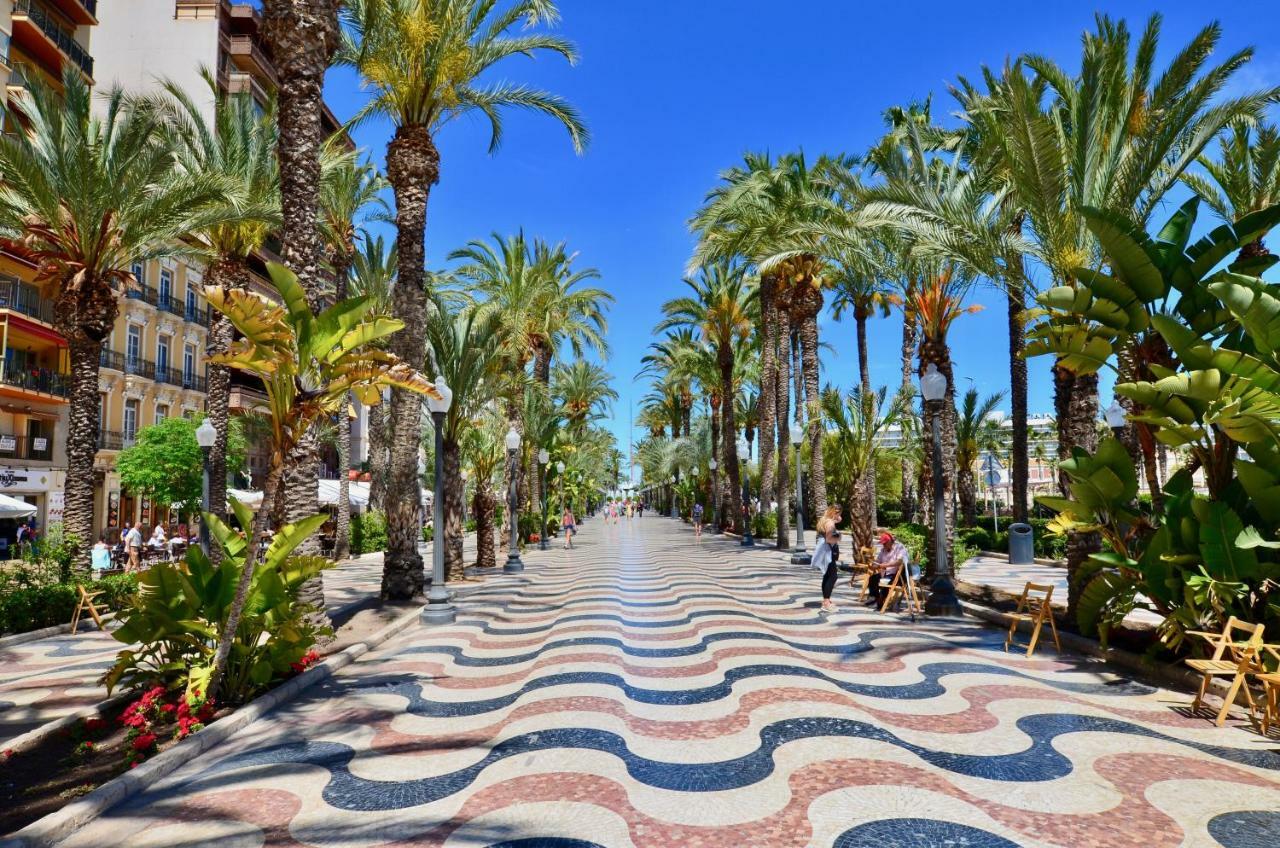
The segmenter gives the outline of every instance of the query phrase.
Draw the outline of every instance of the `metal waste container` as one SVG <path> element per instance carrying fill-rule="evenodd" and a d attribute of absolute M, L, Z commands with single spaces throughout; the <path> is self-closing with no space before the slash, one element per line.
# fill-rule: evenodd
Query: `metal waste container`
<path fill-rule="evenodd" d="M 1034 563 L 1033 528 L 1027 523 L 1015 523 L 1009 526 L 1009 560 L 1012 565 L 1028 565 Z"/>

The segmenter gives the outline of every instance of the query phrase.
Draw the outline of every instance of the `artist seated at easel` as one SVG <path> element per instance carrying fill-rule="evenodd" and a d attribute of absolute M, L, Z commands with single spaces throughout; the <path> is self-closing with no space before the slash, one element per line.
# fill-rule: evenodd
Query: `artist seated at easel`
<path fill-rule="evenodd" d="M 907 563 L 908 552 L 904 545 L 888 531 L 883 531 L 879 537 L 879 547 L 873 562 L 868 585 L 870 599 L 866 602 L 868 606 L 877 607 L 882 606 L 889 590 L 889 586 L 898 570 Z"/>

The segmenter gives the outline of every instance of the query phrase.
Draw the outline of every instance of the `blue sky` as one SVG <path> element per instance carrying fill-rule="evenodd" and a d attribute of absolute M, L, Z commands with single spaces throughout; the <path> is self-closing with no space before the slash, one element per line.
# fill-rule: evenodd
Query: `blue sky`
<path fill-rule="evenodd" d="M 509 62 L 500 76 L 560 93 L 582 110 L 594 137 L 585 155 L 574 155 L 565 132 L 547 119 L 515 114 L 507 118 L 504 145 L 494 156 L 487 153 L 488 129 L 481 120 L 463 120 L 440 133 L 442 179 L 430 198 L 427 245 L 428 264 L 442 266 L 447 252 L 471 239 L 517 230 L 567 242 L 584 263 L 598 268 L 617 301 L 610 315 L 611 370 L 620 395 L 611 424 L 625 452 L 628 441 L 628 410 L 647 390 L 634 378 L 663 301 L 682 292 L 681 276 L 693 246 L 686 222 L 722 170 L 738 162 L 746 150 L 861 152 L 881 134 L 884 108 L 934 93 L 936 115 L 951 111 L 947 83 L 1027 50 L 1048 55 L 1072 70 L 1078 65 L 1079 35 L 1092 26 L 1095 8 L 1125 19 L 1138 31 L 1157 9 L 1165 18 L 1161 43 L 1167 57 L 1216 15 L 1224 28 L 1223 53 L 1253 44 L 1257 57 L 1239 77 L 1241 88 L 1280 84 L 1280 18 L 1272 1 L 1117 3 L 1096 6 L 1077 2 L 915 2 L 876 4 L 836 0 L 799 0 L 788 5 L 754 0 L 659 0 L 644 4 L 613 0 L 561 0 L 561 31 L 579 45 L 582 60 L 574 68 L 553 57 Z M 973 380 L 984 393 L 1006 388 L 1008 379 L 1005 313 L 996 291 L 978 289 L 972 299 L 988 308 L 958 321 L 952 335 L 958 383 Z M 848 387 L 856 375 L 852 325 L 823 319 L 824 379 Z M 900 321 L 874 320 L 869 331 L 874 383 L 897 385 Z M 351 116 L 363 97 L 351 72 L 336 68 L 327 79 L 327 98 L 341 119 Z M 1031 362 L 1031 411 L 1053 408 L 1047 360 Z M 370 122 L 355 135 L 380 163 L 391 128 Z"/>

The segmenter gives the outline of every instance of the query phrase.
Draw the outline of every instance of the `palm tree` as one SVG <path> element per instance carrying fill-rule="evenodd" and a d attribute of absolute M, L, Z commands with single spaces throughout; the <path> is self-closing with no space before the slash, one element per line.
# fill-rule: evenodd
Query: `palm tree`
<path fill-rule="evenodd" d="M 363 232 L 361 236 L 361 247 L 354 257 L 348 287 L 351 296 L 371 296 L 374 300 L 373 313 L 388 316 L 391 310 L 391 292 L 397 268 L 397 249 L 394 240 L 388 247 L 382 236 Z M 389 457 L 388 442 L 388 404 L 381 403 L 367 409 L 368 425 L 367 441 L 370 482 L 370 507 L 383 509 Z"/>
<path fill-rule="evenodd" d="M 370 206 L 385 213 L 387 206 L 380 194 L 388 185 L 371 163 L 360 161 L 356 152 L 338 152 L 327 162 L 321 188 L 319 215 L 326 260 L 334 281 L 334 298 L 338 303 L 348 298 L 352 268 L 359 253 L 357 242 L 359 220 Z M 347 408 L 339 410 L 335 438 L 338 456 L 339 488 L 335 533 L 336 537 L 334 556 L 339 562 L 349 555 L 351 423 Z"/>
<path fill-rule="evenodd" d="M 642 368 L 636 377 L 647 375 L 655 376 L 663 386 L 664 391 L 669 391 L 674 403 L 673 436 L 689 435 L 693 402 L 692 377 L 682 369 L 681 362 L 686 353 L 697 345 L 693 329 L 688 327 L 678 327 L 666 333 L 665 337 L 648 345 L 650 352 L 641 357 Z"/>
<path fill-rule="evenodd" d="M 1280 203 L 1280 132 L 1274 124 L 1256 124 L 1251 121 L 1238 120 L 1232 123 L 1228 131 L 1219 137 L 1219 157 L 1215 160 L 1203 155 L 1196 160 L 1205 175 L 1189 172 L 1182 175 L 1183 181 L 1202 198 L 1224 222 L 1233 223 L 1249 213 L 1258 211 Z M 1240 256 L 1244 258 L 1270 255 L 1260 237 L 1242 248 Z"/>
<path fill-rule="evenodd" d="M 395 313 L 408 327 L 392 340 L 392 350 L 405 361 L 420 362 L 424 358 L 426 305 L 424 241 L 429 192 L 441 175 L 435 135 L 454 119 L 477 112 L 491 123 L 491 151 L 502 141 L 502 112 L 515 108 L 546 114 L 567 128 L 575 149 L 582 150 L 588 135 L 576 111 L 561 98 L 535 89 L 505 82 L 480 83 L 504 58 L 550 51 L 575 62 L 576 50 L 566 39 L 531 28 L 555 22 L 559 13 L 551 0 L 518 0 L 502 10 L 491 0 L 443 0 L 427 4 L 418 0 L 347 0 L 339 61 L 354 67 L 374 94 L 353 119 L 353 123 L 384 116 L 396 127 L 386 155 L 387 176 L 395 194 L 399 270 L 393 300 Z M 393 389 L 391 401 L 391 455 L 387 503 L 388 539 L 382 594 L 387 599 L 407 599 L 423 592 L 423 562 L 417 550 L 417 465 L 421 412 L 420 400 Z M 525 30 L 516 36 L 507 33 L 523 23 Z"/>
<path fill-rule="evenodd" d="M 551 390 L 552 396 L 558 400 L 571 435 L 578 437 L 583 436 L 590 421 L 607 416 L 613 402 L 618 399 L 618 392 L 611 387 L 611 375 L 600 365 L 579 359 L 569 363 L 561 363 L 552 371 Z"/>
<path fill-rule="evenodd" d="M 436 529 L 436 543 L 445 545 L 445 556 L 450 580 L 461 579 L 463 575 L 463 528 L 462 524 L 463 484 L 461 470 L 463 433 L 491 397 L 492 374 L 499 360 L 499 337 L 494 327 L 495 319 L 492 313 L 484 314 L 473 308 L 458 310 L 436 293 L 431 300 L 431 307 L 425 330 L 428 344 L 427 373 L 434 379 L 442 375 L 453 393 L 452 402 L 444 420 L 442 434 L 444 478 L 442 487 L 444 492 L 445 527 Z"/>
<path fill-rule="evenodd" d="M 863 481 L 874 473 L 876 459 L 881 451 L 880 437 L 892 426 L 898 423 L 908 412 L 910 397 L 899 394 L 886 404 L 886 389 L 882 387 L 867 399 L 857 386 L 843 398 L 837 389 L 827 386 L 822 396 L 827 446 L 833 458 L 831 480 L 833 489 L 839 493 L 835 499 L 844 506 L 843 513 L 849 517 L 854 549 L 870 548 L 876 524 L 873 514 L 865 512 L 858 504 L 866 487 Z"/>
<path fill-rule="evenodd" d="M 258 214 L 247 214 L 212 224 L 188 235 L 206 265 L 204 285 L 224 290 L 249 287 L 249 256 L 261 247 L 279 219 L 279 179 L 276 156 L 277 132 L 273 108 L 262 114 L 249 94 L 223 95 L 208 69 L 201 70 L 214 101 L 212 122 L 207 121 L 205 107 L 177 82 L 165 81 L 161 88 L 171 102 L 162 102 L 168 113 L 171 135 L 179 167 L 188 174 L 208 174 L 235 185 L 244 202 L 258 209 Z M 226 520 L 227 443 L 229 420 L 230 375 L 226 366 L 209 365 L 206 406 L 217 437 L 210 454 L 210 503 L 214 514 Z M 216 310 L 211 316 L 207 348 L 212 356 L 226 351 L 232 340 L 232 327 Z M 210 555 L 221 556 L 216 545 Z"/>
<path fill-rule="evenodd" d="M 439 396 L 418 371 L 375 346 L 375 342 L 402 329 L 399 320 L 371 316 L 372 299 L 358 298 L 334 305 L 317 316 L 305 307 L 305 291 L 288 268 L 272 263 L 267 267 L 282 305 L 244 289 L 206 290 L 211 304 L 226 316 L 243 338 L 218 357 L 220 363 L 247 372 L 263 381 L 271 423 L 270 467 L 263 485 L 263 504 L 253 522 L 251 542 L 261 538 L 271 520 L 269 505 L 273 502 L 284 477 L 286 460 L 313 427 L 346 404 L 349 393 L 355 393 L 364 403 L 376 403 L 384 386 L 392 384 L 424 395 Z M 206 689 L 208 700 L 214 701 L 254 575 L 260 545 L 249 543 L 233 600 L 221 633 Z M 286 536 L 295 524 L 281 530 Z"/>
<path fill-rule="evenodd" d="M 534 377 L 545 386 L 549 384 L 552 359 L 567 343 L 575 356 L 580 357 L 589 349 L 602 357 L 608 355 L 606 309 L 615 301 L 611 293 L 599 287 L 580 287 L 583 282 L 601 278 L 596 268 L 574 269 L 572 264 L 577 254 L 570 254 L 564 241 L 554 245 L 535 239 L 533 246 L 533 261 L 550 284 L 544 291 L 544 301 L 541 305 L 542 330 L 532 339 L 534 345 L 533 368 Z"/>
<path fill-rule="evenodd" d="M 981 309 L 977 306 L 963 307 L 963 299 L 972 281 L 948 267 L 922 283 L 911 295 L 911 307 L 919 318 L 921 335 L 918 354 L 918 374 L 922 377 L 932 364 L 947 380 L 946 394 L 940 409 L 936 410 L 925 404 L 922 421 L 924 432 L 932 432 L 933 420 L 937 415 L 942 443 L 942 472 L 946 506 L 947 550 L 951 549 L 955 526 L 953 494 L 956 489 L 957 455 L 958 449 L 955 416 L 955 389 L 948 335 L 953 322 L 963 314 Z M 921 492 L 932 491 L 933 463 L 925 462 Z M 931 576 L 938 562 L 935 542 L 931 533 L 927 545 Z"/>
<path fill-rule="evenodd" d="M 128 103 L 120 88 L 110 88 L 96 110 L 89 89 L 78 70 L 68 65 L 63 77 L 63 97 L 37 83 L 18 95 L 18 105 L 28 120 L 29 131 L 0 138 L 0 242 L 37 264 L 39 278 L 53 281 L 53 325 L 68 343 L 70 374 L 64 526 L 76 543 L 75 566 L 87 571 L 93 524 L 94 459 L 98 446 L 100 353 L 117 317 L 121 292 L 133 282 L 129 269 L 133 262 L 188 251 L 185 237 L 236 216 L 243 201 L 237 187 L 214 173 L 188 173 L 177 168 L 168 138 L 164 110 L 149 102 Z"/>
<path fill-rule="evenodd" d="M 720 436 L 720 464 L 726 475 L 728 491 L 721 522 L 727 527 L 735 527 L 741 512 L 740 484 L 736 444 L 737 430 L 734 420 L 734 401 L 739 383 L 736 379 L 737 349 L 750 338 L 757 292 L 741 266 L 722 261 L 701 266 L 695 274 L 685 278 L 685 283 L 692 291 L 692 295 L 666 302 L 663 308 L 664 318 L 657 328 L 658 332 L 681 326 L 697 328 L 704 340 L 713 348 L 719 373 L 716 392 L 711 397 L 712 413 L 720 416 L 720 426 L 711 432 Z"/>
<path fill-rule="evenodd" d="M 974 526 L 976 522 L 976 485 L 975 468 L 983 453 L 993 454 L 1003 447 L 1002 431 L 998 422 L 991 417 L 1004 398 L 1004 392 L 999 392 L 980 399 L 977 387 L 970 387 L 965 393 L 957 420 L 957 484 L 963 520 L 966 526 Z"/>
<path fill-rule="evenodd" d="M 506 454 L 503 438 L 506 431 L 506 418 L 494 403 L 484 405 L 470 425 L 462 430 L 462 450 L 471 467 L 475 485 L 472 506 L 472 515 L 475 521 L 477 552 L 475 564 L 477 568 L 496 568 L 494 479 L 505 460 Z"/>

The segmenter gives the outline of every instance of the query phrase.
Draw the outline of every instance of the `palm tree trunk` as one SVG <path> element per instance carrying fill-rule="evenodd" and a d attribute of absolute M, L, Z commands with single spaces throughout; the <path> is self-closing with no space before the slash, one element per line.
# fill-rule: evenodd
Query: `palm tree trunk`
<path fill-rule="evenodd" d="M 762 328 L 762 348 L 760 370 L 760 395 L 757 403 L 758 415 L 757 425 L 761 433 L 772 434 L 775 427 L 774 423 L 779 376 L 778 358 L 779 340 L 783 334 L 781 323 L 785 313 L 778 301 L 779 291 L 776 277 L 770 273 L 761 276 L 759 293 Z M 760 453 L 761 494 L 772 491 L 774 482 L 773 451 L 773 438 L 761 438 Z"/>
<path fill-rule="evenodd" d="M 209 454 L 209 493 L 210 511 L 225 521 L 227 516 L 226 495 L 228 470 L 227 465 L 227 450 L 230 414 L 230 369 L 225 366 L 210 364 L 208 368 L 206 408 L 209 419 L 217 434 L 215 443 Z M 249 284 L 249 271 L 243 259 L 224 256 L 208 266 L 205 278 L 206 287 L 226 291 L 233 288 L 246 288 Z M 208 336 L 207 352 L 211 356 L 225 352 L 233 340 L 234 332 L 230 322 L 218 310 L 210 309 L 211 321 Z M 221 558 L 221 549 L 215 545 L 210 554 L 218 562 Z"/>
<path fill-rule="evenodd" d="M 1028 378 L 1027 363 L 1023 355 L 1025 348 L 1025 289 L 1021 280 L 1009 280 L 1005 287 L 1007 296 L 1010 374 L 1011 428 L 1011 495 L 1014 522 L 1026 522 L 1028 517 L 1029 450 L 1028 439 Z"/>
<path fill-rule="evenodd" d="M 388 429 L 389 403 L 382 402 L 367 408 L 368 418 L 368 457 L 370 480 L 370 509 L 384 509 L 387 471 L 389 462 L 388 437 Z"/>
<path fill-rule="evenodd" d="M 777 506 L 775 511 L 777 519 L 776 542 L 778 549 L 782 550 L 790 546 L 788 523 L 790 480 L 789 448 L 790 398 L 792 367 L 791 351 L 793 332 L 780 337 L 779 358 L 778 390 L 775 394 L 776 432 L 777 468 L 774 496 Z M 762 430 L 762 443 L 770 439 L 771 434 Z"/>
<path fill-rule="evenodd" d="M 914 373 L 912 367 L 916 352 L 918 330 L 914 313 L 908 309 L 903 309 L 903 325 L 901 343 L 901 371 L 900 392 L 905 394 L 914 390 Z M 916 513 L 915 505 L 918 498 L 912 496 L 913 490 L 919 495 L 926 493 L 926 489 L 914 489 L 916 482 L 913 478 L 913 469 L 905 461 L 902 466 L 902 511 L 905 520 L 910 520 Z M 928 498 L 920 497 L 922 503 Z"/>
<path fill-rule="evenodd" d="M 957 484 L 963 522 L 967 526 L 976 526 L 977 505 L 976 498 L 976 479 L 972 466 L 961 462 L 957 468 Z"/>
<path fill-rule="evenodd" d="M 1097 449 L 1098 379 L 1096 374 L 1076 375 L 1056 363 L 1054 367 L 1055 409 L 1057 419 L 1060 460 L 1069 458 L 1073 449 L 1078 447 L 1091 453 Z M 1068 600 L 1067 621 L 1075 623 L 1081 588 L 1075 576 L 1090 555 L 1100 550 L 1101 540 L 1096 532 L 1068 532 L 1066 552 L 1068 578 Z M 1063 492 L 1067 492 L 1067 476 L 1059 471 L 1059 486 Z"/>
<path fill-rule="evenodd" d="M 866 514 L 866 537 L 857 541 L 858 547 L 871 547 L 871 536 L 878 523 L 878 513 L 875 458 L 873 454 L 864 472 L 855 484 L 855 509 Z M 863 416 L 868 420 L 879 411 L 875 409 L 875 395 L 872 387 L 869 369 L 869 350 L 867 338 L 867 325 L 870 315 L 866 309 L 855 309 L 855 318 L 860 384 L 864 407 Z M 904 520 L 910 516 L 904 516 Z"/>
<path fill-rule="evenodd" d="M 722 449 L 721 463 L 724 469 L 727 492 L 723 500 L 720 518 L 722 526 L 726 529 L 739 529 L 742 514 L 741 485 L 736 446 L 735 398 L 736 394 L 733 380 L 734 356 L 732 348 L 725 341 L 718 351 L 718 361 L 721 373 L 722 397 L 720 408 L 722 419 L 720 434 Z"/>
<path fill-rule="evenodd" d="M 473 501 L 473 513 L 476 524 L 477 550 L 475 564 L 477 568 L 496 568 L 496 552 L 494 535 L 495 509 L 495 500 L 490 481 L 486 478 L 477 480 L 475 495 Z"/>
<path fill-rule="evenodd" d="M 710 400 L 711 413 L 710 418 L 710 430 L 711 452 L 712 457 L 717 456 L 717 449 L 720 444 L 721 414 L 720 409 L 722 402 L 717 394 L 713 393 Z M 716 468 L 710 470 L 710 484 L 708 492 L 711 500 L 709 513 L 714 512 L 715 521 L 722 521 L 719 512 L 724 502 L 721 494 L 718 462 Z"/>
<path fill-rule="evenodd" d="M 942 451 L 942 473 L 944 493 L 944 523 L 946 530 L 946 552 L 948 557 L 954 549 L 957 439 L 956 435 L 954 397 L 954 378 L 949 349 L 946 343 L 925 339 L 921 342 L 919 358 L 919 374 L 923 375 L 931 362 L 947 378 L 947 392 L 941 406 L 932 408 L 927 402 L 922 420 L 924 429 L 923 436 L 926 442 L 920 491 L 922 501 L 931 501 L 933 496 L 933 464 L 929 458 L 932 453 L 934 419 L 936 418 L 940 432 Z M 938 560 L 934 534 L 926 534 L 929 577 L 935 576 Z M 958 563 L 951 563 L 953 575 Z"/>
<path fill-rule="evenodd" d="M 347 401 L 337 413 L 337 446 L 339 481 L 338 501 L 336 506 L 334 559 L 339 562 L 349 557 L 350 551 L 350 517 L 351 423 L 347 408 L 356 401 L 353 395 L 348 394 Z M 335 281 L 335 301 L 340 302 L 346 300 L 348 295 L 350 269 L 355 249 L 355 244 L 348 244 L 345 249 L 331 258 L 330 264 Z"/>
<path fill-rule="evenodd" d="M 461 580 L 464 576 L 463 546 L 464 538 L 462 511 L 463 501 L 463 481 L 461 475 L 461 451 L 456 437 L 445 436 L 443 443 L 444 479 L 443 483 L 445 523 L 443 537 L 437 537 L 437 544 L 444 543 L 445 566 L 449 581 Z"/>
<path fill-rule="evenodd" d="M 419 368 L 425 359 L 426 296 L 424 274 L 424 243 L 429 192 L 439 179 L 439 155 L 428 129 L 420 126 L 400 126 L 387 149 L 387 175 L 395 194 L 396 210 L 398 274 L 392 301 L 393 313 L 406 327 L 391 337 L 391 350 L 403 361 Z M 421 497 L 418 467 L 420 449 L 422 404 L 420 395 L 401 389 L 391 390 L 390 427 L 390 462 L 386 500 L 388 547 L 384 562 L 381 596 L 387 600 L 407 600 L 421 594 L 425 584 L 422 558 L 419 552 Z"/>
<path fill-rule="evenodd" d="M 511 502 L 511 492 L 513 485 L 517 491 L 516 503 L 520 504 L 520 457 L 518 454 L 514 463 L 507 456 L 503 464 L 504 469 L 503 486 L 501 494 L 504 507 L 498 543 L 501 550 L 509 549 L 512 521 L 516 521 L 518 526 L 518 515 L 512 515 Z M 518 402 L 509 399 L 507 413 L 509 427 L 522 435 L 524 431 L 521 411 Z"/>
<path fill-rule="evenodd" d="M 71 335 L 63 331 L 69 341 L 70 389 L 68 400 L 67 471 L 64 492 L 64 532 L 75 541 L 73 571 L 78 575 L 88 575 L 90 570 L 90 551 L 93 544 L 94 500 L 94 462 L 98 446 L 100 407 L 99 370 L 102 341 L 85 338 L 82 334 Z"/>
<path fill-rule="evenodd" d="M 339 40 L 338 0 L 265 0 L 263 7 L 263 35 L 269 45 L 278 77 L 277 96 L 278 146 L 282 220 L 280 251 L 286 265 L 296 273 L 313 313 L 323 308 L 325 286 L 321 271 L 322 244 L 317 223 L 317 213 L 320 182 L 320 151 L 324 138 L 322 122 L 324 76 Z M 309 436 L 301 441 L 287 460 L 306 467 L 286 470 L 286 517 L 290 522 L 319 512 L 317 485 L 319 443 Z M 320 548 L 314 535 L 297 548 L 299 554 L 317 554 Z M 317 576 L 306 592 L 323 597 L 322 577 Z"/>
<path fill-rule="evenodd" d="M 810 487 L 813 502 L 812 511 L 814 515 L 821 515 L 827 508 L 827 495 L 823 451 L 824 430 L 819 412 L 820 406 L 820 379 L 818 346 L 819 342 L 817 316 L 819 310 L 809 309 L 800 328 L 801 351 L 804 375 L 805 398 L 808 411 L 808 432 L 810 452 Z M 812 294 L 817 297 L 819 309 L 821 305 L 821 294 L 815 290 Z"/>

